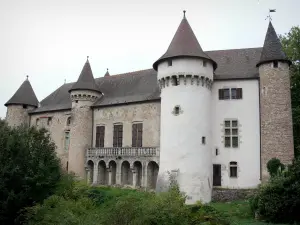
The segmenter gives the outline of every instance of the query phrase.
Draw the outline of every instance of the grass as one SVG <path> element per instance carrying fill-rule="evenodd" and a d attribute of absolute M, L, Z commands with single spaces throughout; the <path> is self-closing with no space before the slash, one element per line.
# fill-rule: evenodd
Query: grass
<path fill-rule="evenodd" d="M 249 202 L 245 200 L 239 200 L 241 201 L 225 202 L 224 203 L 218 202 L 210 203 L 211 206 L 224 213 L 226 217 L 228 217 L 232 224 L 233 225 L 272 225 L 272 223 L 267 223 L 255 220 L 250 210 Z M 285 225 L 283 224 L 275 224 L 278 225 Z"/>

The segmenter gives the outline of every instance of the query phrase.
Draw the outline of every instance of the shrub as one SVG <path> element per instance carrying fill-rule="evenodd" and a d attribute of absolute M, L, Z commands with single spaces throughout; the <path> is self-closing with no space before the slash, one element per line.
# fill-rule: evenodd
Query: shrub
<path fill-rule="evenodd" d="M 279 173 L 285 169 L 285 168 L 284 164 L 281 163 L 279 159 L 275 158 L 272 158 L 272 159 L 268 161 L 267 165 L 267 169 L 271 177 L 273 177 L 279 174 L 281 174 Z"/>
<path fill-rule="evenodd" d="M 42 201 L 54 193 L 57 183 L 61 176 L 60 162 L 55 152 L 55 146 L 50 137 L 49 133 L 44 129 L 37 130 L 36 128 L 22 126 L 15 128 L 8 127 L 6 123 L 2 121 L 0 121 L 0 201 L 0 224 L 18 224 L 20 222 L 18 217 L 23 207 L 31 206 Z"/>
<path fill-rule="evenodd" d="M 294 160 L 293 164 L 289 166 L 288 170 L 285 176 L 277 176 L 271 179 L 269 183 L 261 186 L 259 190 L 257 195 L 251 200 L 251 208 L 255 214 L 257 213 L 264 219 L 271 222 L 282 223 L 289 223 L 300 222 L 300 181 L 300 159 Z"/>

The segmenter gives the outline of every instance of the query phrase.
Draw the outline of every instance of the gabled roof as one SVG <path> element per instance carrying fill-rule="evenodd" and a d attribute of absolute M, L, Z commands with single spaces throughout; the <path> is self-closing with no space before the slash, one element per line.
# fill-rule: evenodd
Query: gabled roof
<path fill-rule="evenodd" d="M 95 82 L 99 88 L 104 94 L 94 105 L 94 107 L 102 107 L 121 104 L 135 103 L 149 101 L 160 101 L 160 93 L 157 81 L 157 72 L 153 69 L 147 69 L 138 71 L 104 77 L 96 78 Z M 259 77 L 258 72 L 258 68 L 255 66 L 259 60 L 261 54 L 262 48 L 250 48 L 246 49 L 236 49 L 212 51 L 204 52 L 218 63 L 218 67 L 215 72 L 214 79 L 216 81 L 221 80 L 244 79 L 256 79 Z M 68 92 L 75 83 L 68 83 L 61 86 L 42 101 L 40 107 L 31 112 L 36 113 L 61 110 L 71 110 L 71 102 L 70 95 Z"/>
<path fill-rule="evenodd" d="M 158 64 L 163 61 L 167 59 L 184 56 L 187 57 L 193 57 L 202 58 L 210 60 L 213 64 L 215 70 L 217 67 L 217 63 L 210 58 L 202 49 L 189 23 L 184 14 L 184 16 L 171 42 L 165 54 L 158 59 L 153 65 L 153 69 L 157 70 Z"/>
<path fill-rule="evenodd" d="M 28 76 L 27 79 L 26 79 L 15 93 L 5 105 L 5 106 L 12 105 L 28 105 L 36 107 L 38 107 L 38 100 L 28 79 Z"/>
<path fill-rule="evenodd" d="M 99 88 L 96 84 L 95 81 L 91 68 L 88 58 L 87 60 L 76 83 L 75 83 L 69 91 L 70 92 L 73 90 L 89 90 L 98 92 L 102 93 L 101 92 Z"/>
<path fill-rule="evenodd" d="M 269 24 L 265 39 L 263 48 L 261 56 L 257 66 L 261 65 L 261 64 L 273 61 L 285 61 L 289 63 L 290 64 L 291 63 L 286 56 L 282 49 L 282 46 L 280 41 L 270 20 Z"/>

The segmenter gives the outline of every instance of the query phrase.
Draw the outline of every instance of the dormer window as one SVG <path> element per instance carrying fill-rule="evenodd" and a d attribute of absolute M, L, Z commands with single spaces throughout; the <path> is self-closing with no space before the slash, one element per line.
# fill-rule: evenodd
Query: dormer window
<path fill-rule="evenodd" d="M 273 61 L 273 68 L 278 68 L 278 61 Z"/>
<path fill-rule="evenodd" d="M 168 60 L 168 66 L 172 66 L 172 60 Z"/>

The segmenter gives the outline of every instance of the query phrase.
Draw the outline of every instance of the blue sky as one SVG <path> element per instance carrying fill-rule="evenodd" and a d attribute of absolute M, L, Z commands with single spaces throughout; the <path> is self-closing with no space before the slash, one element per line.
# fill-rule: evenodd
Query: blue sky
<path fill-rule="evenodd" d="M 289 31 L 291 27 L 299 25 L 300 21 L 300 0 L 208 0 L 163 1 L 155 0 L 150 1 L 134 0 L 63 0 L 0 0 L 0 74 L 1 78 L 0 87 L 0 117 L 4 118 L 6 113 L 5 103 L 14 93 L 28 75 L 30 81 L 39 100 L 44 98 L 57 88 L 64 83 L 65 78 L 69 82 L 76 81 L 82 68 L 87 56 L 90 56 L 90 61 L 95 78 L 103 76 L 108 68 L 111 74 L 120 73 L 151 68 L 154 61 L 160 57 L 166 50 L 183 16 L 183 10 L 187 10 L 186 16 L 204 50 L 211 50 L 256 47 L 262 47 L 268 24 L 267 16 L 269 8 L 276 9 L 272 22 L 278 34 L 283 34 Z"/>

